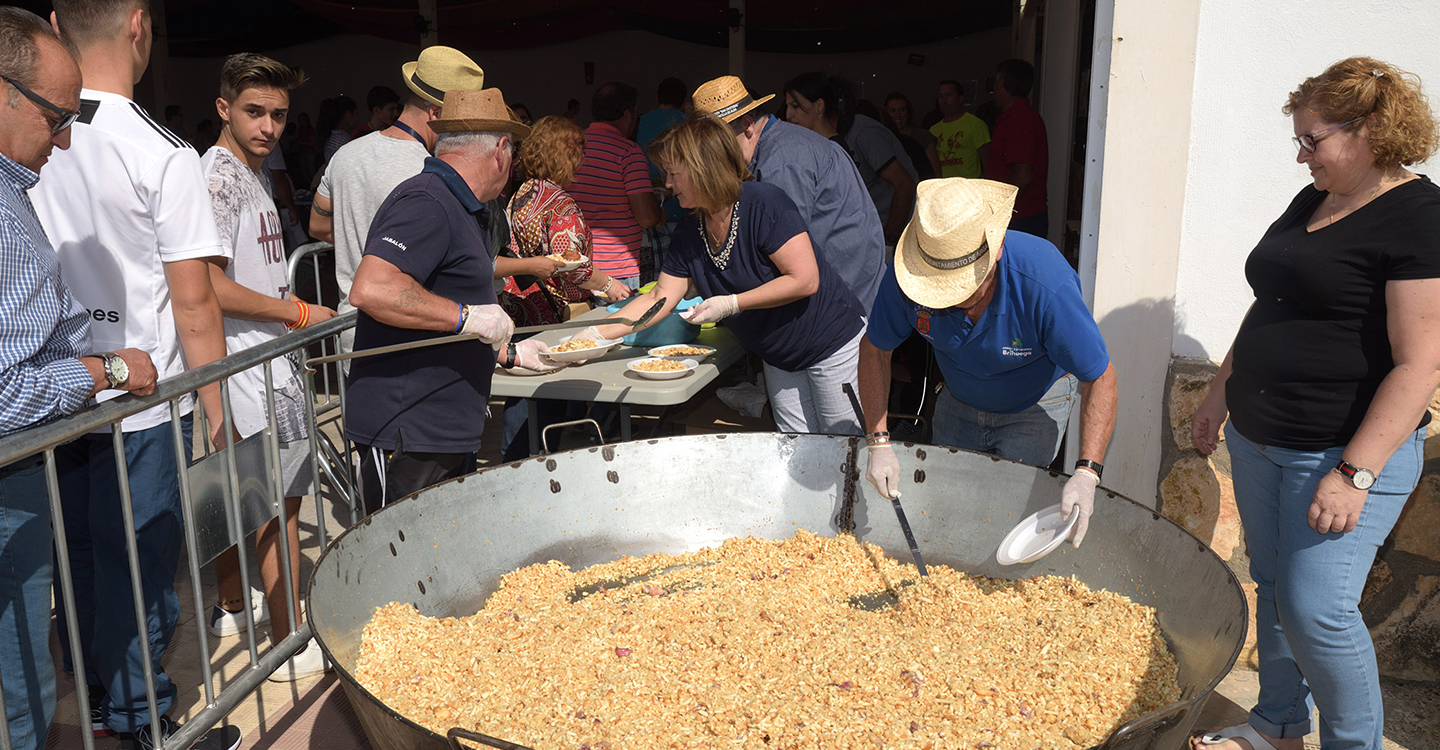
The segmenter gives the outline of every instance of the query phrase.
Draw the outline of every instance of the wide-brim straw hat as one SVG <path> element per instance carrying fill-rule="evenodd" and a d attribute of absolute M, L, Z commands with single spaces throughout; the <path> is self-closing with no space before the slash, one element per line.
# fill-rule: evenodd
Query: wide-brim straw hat
<path fill-rule="evenodd" d="M 438 45 L 426 48 L 420 54 L 417 61 L 406 63 L 402 66 L 402 76 L 407 86 L 415 93 L 435 105 L 442 105 L 445 92 L 455 90 L 477 91 L 483 88 L 484 72 L 476 63 L 463 53 L 453 48 Z"/>
<path fill-rule="evenodd" d="M 435 133 L 464 132 L 498 132 L 507 133 L 517 140 L 527 137 L 531 128 L 519 121 L 505 104 L 502 92 L 495 88 L 477 91 L 452 90 L 446 92 L 442 106 L 442 117 L 429 122 L 430 127 Z"/>
<path fill-rule="evenodd" d="M 740 78 L 733 76 L 725 76 L 705 82 L 691 96 L 696 110 L 713 114 L 728 123 L 774 98 L 774 93 L 758 99 L 752 98 Z"/>
<path fill-rule="evenodd" d="M 1009 184 L 981 179 L 946 178 L 923 181 L 918 186 L 914 214 L 899 238 L 894 263 L 898 283 L 908 298 L 925 307 L 943 309 L 957 305 L 972 297 L 990 271 L 1011 219 L 1018 188 Z"/>

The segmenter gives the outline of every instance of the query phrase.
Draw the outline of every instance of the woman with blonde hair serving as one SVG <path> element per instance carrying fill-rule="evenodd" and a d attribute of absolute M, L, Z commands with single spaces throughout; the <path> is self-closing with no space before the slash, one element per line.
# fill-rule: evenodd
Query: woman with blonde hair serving
<path fill-rule="evenodd" d="M 682 207 L 693 210 L 677 227 L 655 288 L 617 312 L 617 316 L 637 318 L 659 297 L 668 300 L 659 320 L 694 289 L 706 299 L 690 311 L 687 320 L 697 324 L 724 321 L 743 345 L 764 361 L 766 385 L 778 431 L 859 434 L 860 422 L 841 386 L 856 383 L 863 310 L 859 301 L 813 246 L 797 209 L 781 188 L 753 181 L 730 126 L 710 114 L 697 115 L 662 132 L 650 145 L 650 158 L 666 172 L 668 184 Z M 587 330 L 590 335 L 619 337 L 630 330 L 618 325 L 603 325 Z"/>
<path fill-rule="evenodd" d="M 518 325 L 537 325 L 561 322 L 567 303 L 587 301 L 593 295 L 610 303 L 630 297 L 630 289 L 593 267 L 591 260 L 591 233 L 577 204 L 566 191 L 584 156 L 584 134 L 572 120 L 548 115 L 534 124 L 531 133 L 519 147 L 519 171 L 527 178 L 512 197 L 507 211 L 512 235 L 511 248 L 518 257 L 563 256 L 567 262 L 580 261 L 579 267 L 539 280 L 529 277 L 507 277 L 500 302 Z"/>
<path fill-rule="evenodd" d="M 1382 747 L 1383 711 L 1374 650 L 1357 605 L 1371 564 L 1420 477 L 1428 403 L 1440 382 L 1440 187 L 1403 167 L 1425 161 L 1435 152 L 1440 135 L 1416 77 L 1371 57 L 1342 60 L 1298 86 L 1282 110 L 1292 117 L 1299 162 L 1309 168 L 1314 183 L 1303 188 L 1250 254 L 1244 272 L 1256 296 L 1205 400 L 1193 416 L 1192 440 L 1205 455 L 1217 448 L 1219 428 L 1229 414 L 1225 436 L 1257 594 L 1256 612 L 1260 691 L 1248 723 L 1193 739 L 1193 747 L 1227 750 L 1299 750 L 1318 705 L 1322 749 Z"/>

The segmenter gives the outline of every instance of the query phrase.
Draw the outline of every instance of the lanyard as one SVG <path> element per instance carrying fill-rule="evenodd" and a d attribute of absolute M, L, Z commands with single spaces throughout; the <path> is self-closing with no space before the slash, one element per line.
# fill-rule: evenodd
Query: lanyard
<path fill-rule="evenodd" d="M 428 145 L 423 137 L 415 130 L 403 122 L 397 119 L 393 124 L 393 126 L 407 133 L 420 143 L 426 146 L 428 151 Z"/>

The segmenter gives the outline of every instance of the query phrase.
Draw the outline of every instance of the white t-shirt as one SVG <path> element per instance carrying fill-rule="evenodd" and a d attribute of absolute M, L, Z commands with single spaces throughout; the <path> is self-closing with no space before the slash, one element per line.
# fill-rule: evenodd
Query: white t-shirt
<path fill-rule="evenodd" d="M 268 178 L 253 171 L 228 149 L 215 145 L 201 159 L 216 227 L 222 240 L 233 251 L 233 259 L 225 269 L 226 276 L 242 286 L 270 297 L 288 300 L 290 293 L 282 223 L 273 202 Z M 263 366 L 257 366 L 229 378 L 229 388 L 235 425 L 243 438 L 265 429 L 267 423 Z M 226 316 L 224 320 L 227 352 L 231 354 L 275 340 L 289 331 L 281 322 L 247 320 Z M 288 358 L 280 357 L 272 363 L 272 384 L 277 389 L 289 386 L 296 378 Z M 286 420 L 280 419 L 281 441 L 288 442 L 296 438 L 286 434 Z"/>
<path fill-rule="evenodd" d="M 61 261 L 63 279 L 90 314 L 93 339 L 97 352 L 136 347 L 149 353 L 162 381 L 185 371 L 164 270 L 164 263 L 229 255 L 216 233 L 197 153 L 189 144 L 160 125 L 131 100 L 115 94 L 82 89 L 81 119 L 71 129 L 71 148 L 55 151 L 30 196 Z M 169 423 L 169 407 L 163 405 L 123 420 L 122 430 L 132 432 Z M 192 405 L 188 396 L 181 403 L 182 415 L 190 412 Z M 101 392 L 101 401 L 121 395 L 119 391 Z"/>
<path fill-rule="evenodd" d="M 317 192 L 332 202 L 336 263 L 336 275 L 340 293 L 339 313 L 353 309 L 348 299 L 355 272 L 361 260 L 372 220 L 383 202 L 400 183 L 421 173 L 429 153 L 423 144 L 411 137 L 392 138 L 375 131 L 346 144 L 338 150 L 325 171 Z M 342 334 L 341 351 L 352 351 L 354 331 L 352 327 Z"/>

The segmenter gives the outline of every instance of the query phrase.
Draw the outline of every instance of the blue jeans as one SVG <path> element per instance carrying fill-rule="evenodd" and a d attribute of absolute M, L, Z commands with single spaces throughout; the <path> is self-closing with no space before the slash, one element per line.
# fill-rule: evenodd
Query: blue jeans
<path fill-rule="evenodd" d="M 982 411 L 960 401 L 946 388 L 937 401 L 933 418 L 932 443 L 993 454 L 1016 461 L 1043 467 L 1051 464 L 1058 452 L 1078 392 L 1078 379 L 1067 374 L 1055 382 L 1036 404 L 1016 413 L 1006 414 Z"/>
<path fill-rule="evenodd" d="M 55 711 L 56 693 L 54 669 L 48 646 L 50 627 L 53 534 L 43 464 L 28 458 L 0 469 L 0 677 L 3 681 L 6 718 L 15 750 L 38 750 L 45 745 L 49 725 Z"/>
<path fill-rule="evenodd" d="M 1370 490 L 1356 528 L 1352 532 L 1319 534 L 1308 526 L 1308 512 L 1317 483 L 1338 464 L 1345 446 L 1311 453 L 1256 444 L 1242 436 L 1231 423 L 1225 427 L 1236 498 L 1251 559 L 1250 572 L 1258 587 L 1256 616 L 1260 693 L 1248 723 L 1258 731 L 1277 738 L 1299 737 L 1310 732 L 1313 706 L 1320 705 L 1322 749 L 1378 748 L 1382 745 L 1383 711 L 1377 668 L 1371 639 L 1357 606 L 1374 558 L 1418 482 L 1423 461 L 1424 429 L 1416 431 L 1393 455 Z"/>
<path fill-rule="evenodd" d="M 136 624 L 117 474 L 111 434 L 86 435 L 56 450 L 62 504 L 87 684 L 104 689 L 105 724 L 117 732 L 132 733 L 149 722 L 142 654 Z M 124 442 L 151 658 L 159 712 L 166 713 L 175 700 L 176 688 L 160 666 L 179 618 L 179 600 L 173 586 L 184 538 L 177 461 L 170 423 L 126 434 Z M 63 656 L 67 668 L 73 668 L 63 608 L 59 618 Z M 188 465 L 193 423 L 188 415 L 181 419 Z"/>

